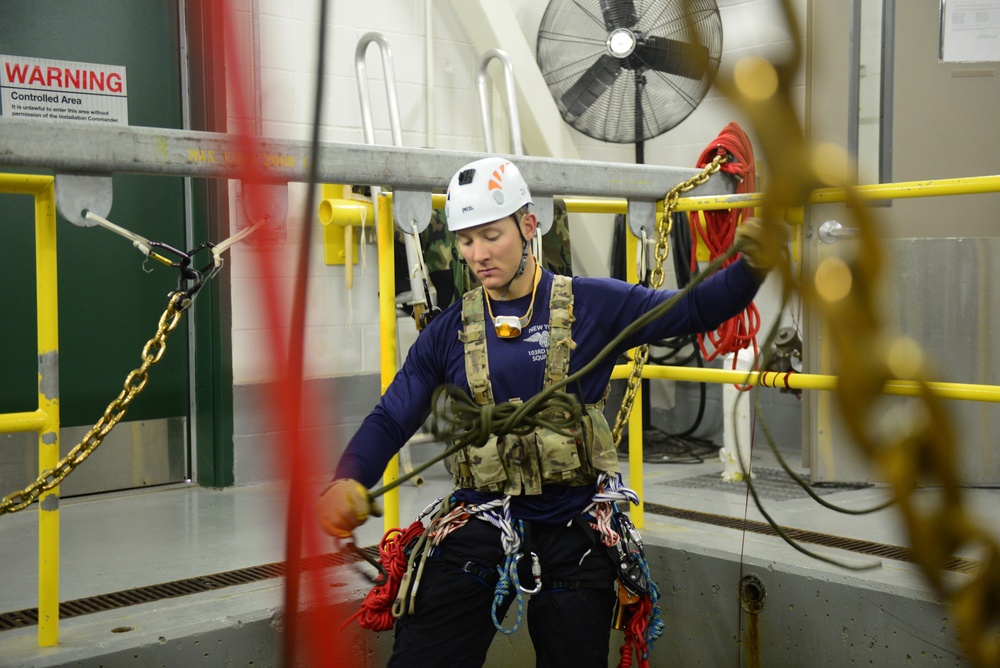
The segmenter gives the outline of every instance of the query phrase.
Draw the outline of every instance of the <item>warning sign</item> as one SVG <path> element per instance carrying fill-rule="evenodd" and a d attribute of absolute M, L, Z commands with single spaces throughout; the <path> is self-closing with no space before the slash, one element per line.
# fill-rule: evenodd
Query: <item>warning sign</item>
<path fill-rule="evenodd" d="M 69 120 L 128 125 L 128 109 L 125 67 L 0 55 L 0 115 L 5 117 L 34 118 L 45 120 Z"/>

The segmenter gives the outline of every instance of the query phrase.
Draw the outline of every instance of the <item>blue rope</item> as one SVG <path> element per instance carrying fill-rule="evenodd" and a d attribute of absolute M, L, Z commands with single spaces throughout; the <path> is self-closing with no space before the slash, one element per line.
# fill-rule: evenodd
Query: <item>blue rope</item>
<path fill-rule="evenodd" d="M 511 635 L 519 628 L 523 615 L 523 602 L 516 565 L 516 555 L 508 554 L 503 567 L 498 567 L 499 578 L 495 590 L 491 611 L 492 620 L 496 629 L 506 635 Z M 497 609 L 511 592 L 511 586 L 516 594 L 517 610 L 517 617 L 511 629 L 507 630 L 502 625 L 502 620 L 497 619 Z M 523 539 L 523 521 L 518 521 L 518 533 Z"/>
<path fill-rule="evenodd" d="M 646 643 L 646 650 L 642 658 L 647 660 L 652 649 L 653 643 L 663 635 L 665 624 L 662 618 L 659 603 L 661 596 L 659 588 L 652 579 L 648 563 L 644 556 L 640 553 L 638 557 L 648 588 L 648 593 L 652 606 L 648 623 L 644 635 L 644 639 Z"/>

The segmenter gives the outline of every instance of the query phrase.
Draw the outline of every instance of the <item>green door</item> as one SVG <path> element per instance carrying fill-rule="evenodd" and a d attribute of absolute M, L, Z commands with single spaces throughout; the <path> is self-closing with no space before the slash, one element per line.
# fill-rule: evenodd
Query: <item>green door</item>
<path fill-rule="evenodd" d="M 169 292 L 176 287 L 177 270 L 146 260 L 127 240 L 100 227 L 78 227 L 58 217 L 59 376 L 63 455 L 77 443 L 122 389 L 127 374 L 140 365 L 142 348 L 155 332 Z M 0 54 L 126 67 L 129 125 L 182 128 L 181 65 L 177 0 L 92 0 L 83 4 L 53 0 L 4 0 L 0 6 Z M 187 318 L 169 338 L 165 355 L 151 370 L 147 387 L 132 403 L 127 414 L 91 458 L 66 479 L 60 490 L 66 496 L 182 481 L 191 478 L 189 447 L 190 399 Z M 0 284 L 0 412 L 32 411 L 37 407 L 37 368 L 33 204 L 30 197 L 0 193 L 0 248 L 5 279 Z M 117 174 L 113 176 L 113 203 L 108 218 L 115 224 L 178 249 L 187 248 L 184 179 L 176 177 Z M 36 434 L 0 434 L 0 497 L 19 489 L 37 476 Z"/>

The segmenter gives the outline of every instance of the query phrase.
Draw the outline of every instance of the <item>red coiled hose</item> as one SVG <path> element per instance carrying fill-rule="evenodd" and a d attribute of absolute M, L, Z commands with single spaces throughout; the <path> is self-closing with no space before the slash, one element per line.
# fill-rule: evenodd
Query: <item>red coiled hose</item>
<path fill-rule="evenodd" d="M 756 179 L 754 153 L 750 139 L 737 123 L 731 121 L 699 157 L 697 167 L 702 168 L 710 164 L 716 156 L 725 155 L 728 159 L 719 170 L 737 179 L 736 193 L 756 192 Z M 733 243 L 737 225 L 745 218 L 752 216 L 753 208 L 690 212 L 690 223 L 692 234 L 691 271 L 697 272 L 697 240 L 701 239 L 709 252 L 709 262 L 722 255 Z M 743 312 L 727 321 L 714 331 L 698 335 L 699 346 L 706 361 L 710 361 L 720 355 L 734 353 L 752 346 L 756 358 L 758 350 L 756 336 L 760 328 L 760 314 L 753 302 Z M 714 349 L 709 353 L 704 340 L 707 336 Z M 737 368 L 735 355 L 732 368 Z M 734 262 L 736 258 L 731 258 L 726 264 Z M 703 216 L 704 227 L 700 224 Z"/>

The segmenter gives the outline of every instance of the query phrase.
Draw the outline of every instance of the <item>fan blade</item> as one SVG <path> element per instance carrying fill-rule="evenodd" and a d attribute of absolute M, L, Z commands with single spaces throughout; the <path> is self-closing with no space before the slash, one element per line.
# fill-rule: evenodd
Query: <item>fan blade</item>
<path fill-rule="evenodd" d="M 635 9 L 634 0 L 599 0 L 606 28 L 610 32 L 618 28 L 631 28 L 639 21 Z"/>
<path fill-rule="evenodd" d="M 582 115 L 615 81 L 621 71 L 621 61 L 611 55 L 602 54 L 560 98 L 569 115 L 576 117 Z"/>
<path fill-rule="evenodd" d="M 633 55 L 650 69 L 692 79 L 701 79 L 707 71 L 709 62 L 709 51 L 707 47 L 700 45 L 657 36 L 647 36 L 639 40 Z"/>

